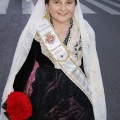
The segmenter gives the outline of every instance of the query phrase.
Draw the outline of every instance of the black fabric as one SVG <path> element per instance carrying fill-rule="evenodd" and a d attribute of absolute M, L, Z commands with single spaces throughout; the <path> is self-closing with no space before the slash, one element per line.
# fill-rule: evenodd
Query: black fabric
<path fill-rule="evenodd" d="M 53 63 L 48 59 L 50 58 L 48 58 L 44 55 L 42 54 L 41 49 L 40 43 L 35 40 L 33 40 L 33 43 L 32 43 L 30 51 L 26 60 L 20 70 L 17 74 L 15 78 L 15 80 L 13 86 L 14 90 L 17 91 L 23 91 L 26 85 L 28 79 L 33 68 L 35 61 L 36 60 L 39 64 L 40 65 L 44 64 L 49 66 L 54 67 Z M 83 57 L 81 60 L 81 65 L 80 67 L 84 73 L 85 75 L 83 64 Z"/>
<path fill-rule="evenodd" d="M 42 54 L 41 49 L 40 43 L 35 40 L 34 39 L 29 53 L 25 62 L 18 73 L 17 74 L 15 78 L 15 81 L 13 86 L 15 91 L 23 91 L 25 87 L 29 77 L 34 65 L 34 64 L 36 60 L 39 64 L 41 66 L 37 69 L 35 82 L 33 84 L 33 92 L 30 99 L 31 99 L 33 110 L 33 114 L 31 118 L 28 120 L 94 120 L 93 110 L 92 106 L 90 102 L 84 93 L 72 82 L 71 81 L 61 70 L 55 69 L 53 63 L 46 56 Z M 85 74 L 83 64 L 83 57 L 81 60 L 82 63 L 80 67 L 84 74 Z"/>
<path fill-rule="evenodd" d="M 13 87 L 15 91 L 23 91 L 25 87 L 27 81 L 33 68 L 35 61 L 35 60 L 40 64 L 38 65 L 44 64 L 48 65 L 52 67 L 54 67 L 53 63 L 44 55 L 41 53 L 41 50 L 40 43 L 35 40 L 33 40 L 33 43 L 32 43 L 30 51 L 27 58 L 25 62 L 18 73 L 17 74 L 15 78 L 14 84 Z"/>
<path fill-rule="evenodd" d="M 36 73 L 36 77 L 35 81 L 32 86 L 33 88 L 33 92 L 30 99 L 33 107 L 33 112 L 32 117 L 28 120 L 94 120 L 94 118 L 92 106 L 89 100 L 85 94 L 66 76 L 62 71 L 48 66 L 41 66 L 37 69 Z"/>

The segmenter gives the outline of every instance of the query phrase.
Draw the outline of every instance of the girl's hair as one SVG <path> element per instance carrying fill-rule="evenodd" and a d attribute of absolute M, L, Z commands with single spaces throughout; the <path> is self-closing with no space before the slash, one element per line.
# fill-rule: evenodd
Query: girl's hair
<path fill-rule="evenodd" d="M 45 4 L 49 4 L 49 1 L 51 0 L 45 0 Z M 77 4 L 77 0 L 75 0 L 75 6 Z"/>

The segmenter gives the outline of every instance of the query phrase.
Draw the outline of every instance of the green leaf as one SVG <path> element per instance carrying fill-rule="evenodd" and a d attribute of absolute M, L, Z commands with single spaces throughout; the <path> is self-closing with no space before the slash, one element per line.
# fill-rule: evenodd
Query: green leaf
<path fill-rule="evenodd" d="M 6 112 L 4 112 L 5 116 L 9 119 L 7 120 L 11 120 L 9 118 L 9 114 Z"/>
<path fill-rule="evenodd" d="M 7 106 L 6 101 L 2 106 L 2 107 L 5 111 L 7 108 Z"/>

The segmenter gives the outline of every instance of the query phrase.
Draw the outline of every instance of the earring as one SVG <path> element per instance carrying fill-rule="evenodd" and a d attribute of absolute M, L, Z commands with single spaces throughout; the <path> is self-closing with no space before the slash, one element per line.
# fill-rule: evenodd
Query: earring
<path fill-rule="evenodd" d="M 46 10 L 45 17 L 46 18 L 49 20 L 50 20 L 50 15 L 49 10 Z"/>
<path fill-rule="evenodd" d="M 74 18 L 74 14 L 72 17 L 72 21 Z"/>

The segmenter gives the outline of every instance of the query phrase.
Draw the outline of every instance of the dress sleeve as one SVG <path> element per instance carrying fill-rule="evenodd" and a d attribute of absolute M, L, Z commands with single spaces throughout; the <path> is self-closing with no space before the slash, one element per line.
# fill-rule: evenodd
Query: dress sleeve
<path fill-rule="evenodd" d="M 52 62 L 44 55 L 43 55 L 41 51 L 41 47 L 39 42 L 35 40 L 33 40 L 33 43 L 32 43 L 30 51 L 26 60 L 20 70 L 16 75 L 15 80 L 13 86 L 14 90 L 17 91 L 24 91 L 24 89 L 28 80 L 29 77 L 33 69 L 35 62 L 36 60 L 39 64 L 39 66 L 42 64 L 46 64 L 50 66 L 53 66 Z"/>

